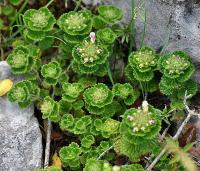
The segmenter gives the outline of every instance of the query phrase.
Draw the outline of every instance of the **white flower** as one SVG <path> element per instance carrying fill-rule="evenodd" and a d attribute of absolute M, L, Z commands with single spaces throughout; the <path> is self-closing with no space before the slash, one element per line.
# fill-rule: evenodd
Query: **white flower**
<path fill-rule="evenodd" d="M 152 125 L 156 122 L 154 120 L 150 120 L 149 123 L 151 125 Z"/>
<path fill-rule="evenodd" d="M 120 171 L 120 167 L 118 166 L 113 166 L 112 171 Z"/>
<path fill-rule="evenodd" d="M 140 130 L 136 127 L 134 127 L 133 130 L 133 132 L 138 132 Z"/>
<path fill-rule="evenodd" d="M 94 43 L 96 39 L 96 35 L 95 32 L 91 32 L 89 36 L 92 43 Z"/>
<path fill-rule="evenodd" d="M 143 111 L 147 113 L 148 111 L 148 105 L 149 105 L 147 101 L 145 99 L 142 103 L 142 105 Z"/>

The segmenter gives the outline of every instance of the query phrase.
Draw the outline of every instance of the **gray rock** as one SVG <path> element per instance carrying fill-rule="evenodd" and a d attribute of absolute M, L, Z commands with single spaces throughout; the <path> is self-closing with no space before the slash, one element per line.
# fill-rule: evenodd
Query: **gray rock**
<path fill-rule="evenodd" d="M 0 171 L 33 171 L 37 168 L 41 167 L 42 157 L 42 138 L 37 119 L 34 116 L 34 110 L 33 105 L 23 110 L 19 108 L 17 104 L 10 103 L 5 96 L 0 98 Z M 9 66 L 6 62 L 0 62 L 0 80 L 8 78 L 14 80 L 14 82 L 19 81 L 21 78 L 14 77 L 11 73 Z"/>

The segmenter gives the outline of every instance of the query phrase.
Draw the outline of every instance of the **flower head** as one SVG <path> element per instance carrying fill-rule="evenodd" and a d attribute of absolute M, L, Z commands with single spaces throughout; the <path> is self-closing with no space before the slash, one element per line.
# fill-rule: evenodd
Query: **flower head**
<path fill-rule="evenodd" d="M 83 35 L 87 34 L 91 31 L 92 25 L 91 15 L 90 11 L 86 10 L 82 10 L 78 12 L 76 12 L 72 11 L 68 13 L 61 15 L 57 22 L 60 28 L 66 33 L 70 35 Z"/>

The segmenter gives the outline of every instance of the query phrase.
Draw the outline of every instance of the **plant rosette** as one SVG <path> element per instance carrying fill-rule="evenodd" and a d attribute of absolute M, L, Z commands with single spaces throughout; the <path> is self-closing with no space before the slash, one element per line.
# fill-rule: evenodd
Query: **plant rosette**
<path fill-rule="evenodd" d="M 150 81 L 154 76 L 154 75 L 153 71 L 157 69 L 157 63 L 159 58 L 156 54 L 154 50 L 148 47 L 144 47 L 139 50 L 140 51 L 134 52 L 133 52 L 129 55 L 128 62 L 129 71 L 127 72 L 131 73 L 127 75 L 129 75 L 131 74 L 130 78 L 133 77 L 137 80 L 140 81 Z"/>
<path fill-rule="evenodd" d="M 51 97 L 47 96 L 48 97 L 45 97 L 40 109 L 41 109 L 42 115 L 43 113 L 42 118 L 45 119 L 49 119 L 54 122 L 59 122 L 61 118 L 59 112 L 59 103 L 53 100 Z"/>
<path fill-rule="evenodd" d="M 84 93 L 83 94 L 84 100 L 86 104 L 90 106 L 99 108 L 100 109 L 106 106 L 107 105 L 111 104 L 113 100 L 113 94 L 111 90 L 104 84 L 102 83 L 98 83 L 100 84 L 97 84 L 90 88 L 86 89 Z"/>
<path fill-rule="evenodd" d="M 194 72 L 195 68 L 193 64 L 192 63 L 191 59 L 187 53 L 180 51 L 176 51 L 174 52 L 166 55 L 160 58 L 159 63 L 158 62 L 160 71 L 163 73 L 163 74 L 166 79 L 174 79 L 174 80 L 182 83 L 183 82 L 187 81 L 191 77 Z"/>
<path fill-rule="evenodd" d="M 62 164 L 66 167 L 69 166 L 72 168 L 76 169 L 80 167 L 80 162 L 79 158 L 81 153 L 82 153 L 81 149 L 77 143 L 73 142 L 68 146 L 65 146 L 60 149 L 59 154 Z"/>
<path fill-rule="evenodd" d="M 118 36 L 114 33 L 116 32 L 113 32 L 111 28 L 106 28 L 98 30 L 96 36 L 97 36 L 97 40 L 98 40 L 103 44 L 110 44 L 114 43 L 114 42 L 117 37 Z"/>
<path fill-rule="evenodd" d="M 61 129 L 64 131 L 72 130 L 75 122 L 75 120 L 73 116 L 74 115 L 72 115 L 68 113 L 69 114 L 65 114 L 63 115 L 59 124 Z"/>
<path fill-rule="evenodd" d="M 117 97 L 119 97 L 124 100 L 124 101 L 126 105 L 130 105 L 134 103 L 136 101 L 140 94 L 139 91 L 134 90 L 130 83 L 120 84 L 121 83 L 116 83 L 113 87 L 112 92 L 113 90 L 113 94 Z"/>
<path fill-rule="evenodd" d="M 64 83 L 63 86 L 63 90 L 62 99 L 68 102 L 72 102 L 76 101 L 79 96 L 84 89 L 84 86 L 82 84 L 78 83 Z"/>
<path fill-rule="evenodd" d="M 109 52 L 107 49 L 96 42 L 94 42 L 90 40 L 85 39 L 82 43 L 77 45 L 73 48 L 72 55 L 74 60 L 74 64 L 80 73 L 85 74 L 90 74 L 94 73 L 96 74 L 101 68 L 103 64 L 104 66 L 109 56 Z"/>
<path fill-rule="evenodd" d="M 36 59 L 39 55 L 39 49 L 34 48 L 34 47 L 25 46 L 19 45 L 21 46 L 18 46 L 8 55 L 7 62 L 10 66 L 13 73 L 16 74 L 25 74 L 30 72 L 33 68 L 35 64 L 36 60 Z"/>
<path fill-rule="evenodd" d="M 8 93 L 8 97 L 9 101 L 13 102 L 18 103 L 18 104 L 21 108 L 25 108 L 31 104 L 31 102 L 36 101 L 39 96 L 40 91 L 38 87 L 33 83 L 31 81 L 25 80 L 23 81 L 21 81 L 15 84 L 12 88 Z"/>
<path fill-rule="evenodd" d="M 110 5 L 102 5 L 98 7 L 98 11 L 99 15 L 103 21 L 107 24 L 113 24 L 117 22 L 122 19 L 123 15 L 123 14 L 122 10 L 114 6 Z"/>
<path fill-rule="evenodd" d="M 108 138 L 113 135 L 118 133 L 119 128 L 120 124 L 120 122 L 113 119 L 109 119 L 111 118 L 108 119 L 102 124 L 101 131 L 103 137 Z"/>
<path fill-rule="evenodd" d="M 129 141 L 133 143 L 140 143 L 145 139 L 154 139 L 159 132 L 161 127 L 161 111 L 158 110 L 148 104 L 147 101 L 143 101 L 142 107 L 141 107 L 137 109 L 133 108 L 126 110 L 123 116 L 123 119 L 120 127 L 120 131 L 121 135 Z"/>
<path fill-rule="evenodd" d="M 50 31 L 52 30 L 54 25 L 56 22 L 56 20 L 52 13 L 50 12 L 48 8 L 44 7 L 41 8 L 37 10 L 35 9 L 30 9 L 25 12 L 23 16 L 23 20 L 25 25 L 26 30 L 24 31 L 26 32 L 25 34 L 29 39 L 37 41 L 44 39 L 45 35 L 45 33 Z"/>
<path fill-rule="evenodd" d="M 91 147 L 91 145 L 95 143 L 95 139 L 94 136 L 90 135 L 86 135 L 86 137 L 85 135 L 81 141 L 81 146 L 87 149 Z"/>
<path fill-rule="evenodd" d="M 88 10 L 83 10 L 76 12 L 72 11 L 68 13 L 61 15 L 57 22 L 58 26 L 66 33 L 69 35 L 75 36 L 78 35 L 85 35 L 89 33 L 91 31 L 92 27 L 92 19 L 91 12 Z"/>
<path fill-rule="evenodd" d="M 79 119 L 77 117 L 76 119 L 73 130 L 71 131 L 75 134 L 83 134 L 87 133 L 88 129 L 88 127 L 92 122 L 91 116 L 87 116 L 89 115 L 85 116 L 84 116 Z"/>
<path fill-rule="evenodd" d="M 112 166 L 109 166 L 111 165 L 107 162 L 102 160 L 98 160 L 91 158 L 87 160 L 85 167 L 83 170 L 84 171 L 112 171 Z"/>
<path fill-rule="evenodd" d="M 50 84 L 56 84 L 62 73 L 62 69 L 60 65 L 57 61 L 54 61 L 47 64 L 44 64 L 42 67 L 41 71 L 41 75 L 46 79 L 44 79 L 45 83 Z"/>

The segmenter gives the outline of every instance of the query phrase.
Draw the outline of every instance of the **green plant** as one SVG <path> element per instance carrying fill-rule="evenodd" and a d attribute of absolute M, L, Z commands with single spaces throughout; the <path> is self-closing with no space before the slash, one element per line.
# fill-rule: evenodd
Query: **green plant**
<path fill-rule="evenodd" d="M 38 59 L 40 50 L 37 48 L 29 46 L 25 46 L 22 45 L 18 46 L 9 54 L 9 55 L 7 59 L 8 64 L 10 65 L 13 73 L 16 74 L 25 74 L 31 71 L 33 71 L 34 68 L 37 60 Z"/>
<path fill-rule="evenodd" d="M 45 79 L 44 78 L 45 83 L 50 84 L 55 84 L 57 83 L 59 78 L 60 78 L 62 72 L 62 68 L 61 68 L 59 63 L 55 61 L 51 62 L 42 66 L 41 73 L 41 74 Z"/>
<path fill-rule="evenodd" d="M 70 38 L 70 34 L 71 36 L 78 35 L 84 35 L 89 34 L 92 28 L 91 12 L 88 10 L 82 10 L 77 12 L 72 11 L 68 13 L 61 15 L 57 22 L 60 28 L 66 33 L 65 35 Z"/>
<path fill-rule="evenodd" d="M 153 79 L 154 75 L 154 71 L 157 67 L 157 62 L 159 58 L 156 54 L 154 50 L 148 47 L 144 47 L 139 50 L 139 51 L 131 53 L 129 56 L 128 61 L 129 61 L 129 65 L 127 65 L 127 70 L 131 70 L 129 71 L 127 71 L 128 78 L 132 79 L 130 80 L 135 80 L 135 79 L 139 81 L 147 81 L 147 82 Z"/>
<path fill-rule="evenodd" d="M 59 156 L 64 170 L 105 171 L 144 171 L 144 166 L 148 164 L 146 157 L 155 155 L 162 147 L 162 142 L 159 138 L 165 128 L 165 124 L 161 125 L 163 121 L 169 125 L 176 112 L 184 113 L 185 104 L 183 103 L 186 95 L 194 96 L 197 91 L 197 84 L 190 79 L 194 71 L 194 67 L 189 56 L 180 50 L 164 55 L 159 54 L 152 48 L 145 46 L 135 50 L 134 41 L 135 30 L 134 26 L 136 11 L 138 14 L 139 7 L 134 7 L 134 1 L 132 1 L 133 12 L 130 25 L 124 26 L 119 23 L 123 16 L 122 10 L 112 5 L 102 5 L 92 8 L 84 5 L 84 10 L 80 0 L 76 4 L 74 11 L 68 11 L 73 8 L 74 2 L 67 7 L 65 13 L 55 17 L 52 12 L 55 10 L 53 5 L 49 6 L 54 0 L 50 0 L 46 6 L 38 9 L 29 9 L 22 15 L 21 13 L 29 1 L 24 1 L 14 18 L 14 7 L 9 5 L 2 10 L 9 17 L 13 17 L 12 22 L 19 24 L 18 29 L 15 34 L 8 38 L 10 52 L 7 57 L 7 61 L 14 75 L 22 76 L 23 80 L 16 83 L 8 93 L 9 100 L 24 108 L 34 103 L 38 116 L 48 122 L 47 135 L 51 135 L 49 131 L 56 129 L 62 140 L 55 139 L 55 151 L 59 151 Z M 5 84 L 0 89 L 3 96 L 12 85 L 5 88 Z M 53 167 L 38 170 L 61 170 L 61 169 Z M 13 0 L 9 2 L 17 5 L 19 1 Z M 51 139 L 46 138 L 47 148 Z M 171 166 L 167 157 L 166 165 Z M 145 41 L 143 32 L 142 45 Z M 163 100 L 165 104 L 161 104 L 159 100 Z M 5 21 L 0 22 L 0 28 Z M 145 22 L 147 16 L 145 11 Z M 144 32 L 147 27 L 145 23 Z"/>
<path fill-rule="evenodd" d="M 26 80 L 22 81 L 21 81 L 15 84 L 11 90 L 10 90 L 8 94 L 8 98 L 11 102 L 15 102 L 18 103 L 21 108 L 25 108 L 31 104 L 31 102 L 34 102 L 39 96 L 39 88 L 35 84 L 30 81 Z"/>
<path fill-rule="evenodd" d="M 78 144 L 73 142 L 69 146 L 63 147 L 60 149 L 59 154 L 61 160 L 64 166 L 71 166 L 69 167 L 76 169 L 74 168 L 79 168 L 80 166 L 79 156 L 82 152 L 81 149 Z"/>
<path fill-rule="evenodd" d="M 113 97 L 112 91 L 110 90 L 109 89 L 105 84 L 99 83 L 90 88 L 86 89 L 83 95 L 84 96 L 84 100 L 87 106 L 87 109 L 92 113 L 98 114 L 99 112 L 102 113 L 106 106 L 112 103 Z"/>
<path fill-rule="evenodd" d="M 127 83 L 123 84 L 117 83 L 113 86 L 112 92 L 113 90 L 113 93 L 115 96 L 120 98 L 123 99 L 125 104 L 128 105 L 132 105 L 136 100 L 139 96 L 140 95 L 139 91 L 137 91 L 134 89 L 133 88 L 131 85 L 132 84 Z"/>
<path fill-rule="evenodd" d="M 102 19 L 104 23 L 105 22 L 106 24 L 115 23 L 120 20 L 121 20 L 121 19 L 123 16 L 123 12 L 118 8 L 114 6 L 110 5 L 111 6 L 106 5 L 102 5 L 98 7 L 98 10 L 101 21 Z"/>
<path fill-rule="evenodd" d="M 191 95 L 191 97 L 195 95 L 197 91 L 197 84 L 191 80 L 190 79 L 192 75 L 194 72 L 194 66 L 191 61 L 190 57 L 185 53 L 181 51 L 176 51 L 172 53 L 161 57 L 158 63 L 160 70 L 163 74 L 159 86 L 160 90 L 162 93 L 171 97 L 172 105 L 173 106 L 180 109 L 184 108 L 182 101 L 183 101 L 186 92 Z"/>
<path fill-rule="evenodd" d="M 76 101 L 76 100 L 80 94 L 84 89 L 85 88 L 81 85 L 83 84 L 77 83 L 71 83 L 73 84 L 69 83 L 64 83 L 63 85 L 63 89 L 64 91 L 62 96 L 63 100 L 67 101 L 68 102 L 72 102 Z"/>
<path fill-rule="evenodd" d="M 119 150 L 122 154 L 127 155 L 130 159 L 134 160 L 138 160 L 138 159 L 141 155 L 149 152 L 153 150 L 153 148 L 156 148 L 156 137 L 158 134 L 161 128 L 161 111 L 158 110 L 148 104 L 147 101 L 143 101 L 142 107 L 137 109 L 132 108 L 127 110 L 126 111 L 123 116 L 123 119 L 120 128 L 121 139 L 119 141 Z"/>
<path fill-rule="evenodd" d="M 45 38 L 45 37 L 48 32 L 53 30 L 53 27 L 56 22 L 56 20 L 51 12 L 45 7 L 43 7 L 37 10 L 33 9 L 30 9 L 25 12 L 23 16 L 23 19 L 26 30 L 24 31 L 24 35 L 28 38 L 35 41 L 39 41 Z"/>
<path fill-rule="evenodd" d="M 76 45 L 73 49 L 72 55 L 74 60 L 73 59 L 74 64 L 72 65 L 76 65 L 76 67 L 75 71 L 84 74 L 97 74 L 102 71 L 101 70 L 103 66 L 107 61 L 109 56 L 109 52 L 106 48 L 95 42 L 86 39 L 80 44 Z"/>
<path fill-rule="evenodd" d="M 47 96 L 44 99 L 44 100 L 41 106 L 41 111 L 43 115 L 42 117 L 43 119 L 47 119 L 47 118 L 51 120 L 51 121 L 58 122 L 60 119 L 59 110 L 59 106 L 58 102 L 54 101 L 51 97 Z"/>
<path fill-rule="evenodd" d="M 114 31 L 113 32 L 111 28 L 103 28 L 105 29 L 101 29 L 97 31 L 97 40 L 98 40 L 102 43 L 108 44 L 112 44 L 115 40 L 117 37 L 116 33 Z"/>

